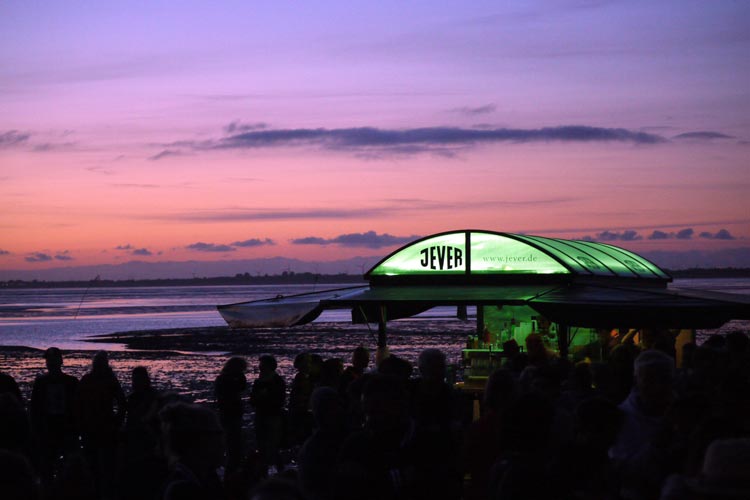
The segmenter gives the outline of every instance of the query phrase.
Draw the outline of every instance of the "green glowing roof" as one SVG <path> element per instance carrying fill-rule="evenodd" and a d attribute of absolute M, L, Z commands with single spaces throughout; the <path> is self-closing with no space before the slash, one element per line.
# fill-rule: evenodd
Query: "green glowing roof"
<path fill-rule="evenodd" d="M 392 253 L 371 269 L 365 276 L 370 277 L 405 276 L 453 276 L 566 275 L 596 276 L 658 280 L 672 280 L 667 274 L 651 262 L 629 251 L 608 244 L 485 231 L 462 230 L 433 235 L 413 242 Z"/>

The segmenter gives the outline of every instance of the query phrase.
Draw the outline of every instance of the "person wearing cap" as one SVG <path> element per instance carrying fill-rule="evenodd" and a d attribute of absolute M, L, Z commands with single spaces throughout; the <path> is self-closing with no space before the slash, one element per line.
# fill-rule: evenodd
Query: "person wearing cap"
<path fill-rule="evenodd" d="M 50 481 L 52 477 L 55 461 L 58 457 L 63 456 L 78 448 L 78 437 L 76 421 L 74 415 L 74 404 L 78 382 L 76 378 L 62 372 L 63 360 L 62 352 L 57 347 L 50 347 L 45 351 L 44 356 L 47 369 L 46 373 L 37 377 L 33 385 L 30 403 L 30 411 L 32 427 L 39 444 L 40 470 L 43 480 Z"/>

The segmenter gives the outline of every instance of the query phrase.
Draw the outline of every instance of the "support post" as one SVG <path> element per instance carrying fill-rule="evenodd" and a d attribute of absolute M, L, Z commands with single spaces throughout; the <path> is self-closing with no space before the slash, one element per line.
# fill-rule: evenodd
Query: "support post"
<path fill-rule="evenodd" d="M 467 307 L 464 303 L 464 305 L 458 305 L 457 308 L 457 317 L 459 320 L 466 321 L 468 318 Z"/>
<path fill-rule="evenodd" d="M 378 348 L 383 349 L 387 347 L 387 331 L 386 327 L 387 319 L 387 310 L 385 304 L 379 305 L 378 328 Z"/>
<path fill-rule="evenodd" d="M 564 324 L 559 324 L 558 333 L 558 346 L 561 359 L 567 359 L 569 352 L 569 333 L 570 329 L 568 325 Z"/>
<path fill-rule="evenodd" d="M 479 303 L 476 307 L 476 314 L 477 320 L 476 333 L 479 338 L 483 338 L 484 332 L 484 306 Z"/>
<path fill-rule="evenodd" d="M 378 331 L 377 348 L 375 358 L 376 366 L 379 366 L 381 361 L 389 356 L 389 352 L 387 346 L 387 332 L 386 328 L 387 318 L 387 310 L 385 304 L 380 304 L 378 307 Z"/>

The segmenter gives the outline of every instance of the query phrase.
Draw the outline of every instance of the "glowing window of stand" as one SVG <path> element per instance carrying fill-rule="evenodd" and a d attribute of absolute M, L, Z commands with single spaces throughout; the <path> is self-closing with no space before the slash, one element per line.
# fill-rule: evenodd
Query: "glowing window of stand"
<path fill-rule="evenodd" d="M 525 274 L 569 274 L 568 270 L 556 260 L 545 253 L 521 241 L 494 234 L 480 233 L 471 233 L 471 272 L 479 274 L 488 273 L 494 273 L 510 274 L 514 273 Z"/>
<path fill-rule="evenodd" d="M 466 270 L 466 252 L 465 245 L 467 235 L 463 232 L 442 235 L 416 242 L 393 255 L 371 271 L 371 275 L 390 275 L 413 274 L 427 275 L 438 274 L 464 274 Z"/>

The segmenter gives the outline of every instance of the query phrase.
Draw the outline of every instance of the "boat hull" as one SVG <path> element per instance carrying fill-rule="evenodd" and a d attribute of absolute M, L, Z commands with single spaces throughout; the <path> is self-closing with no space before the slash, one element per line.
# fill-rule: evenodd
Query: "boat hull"
<path fill-rule="evenodd" d="M 317 318 L 322 310 L 319 306 L 319 300 L 314 303 L 288 304 L 238 304 L 218 307 L 218 311 L 231 328 L 289 327 L 309 322 Z"/>
<path fill-rule="evenodd" d="M 364 290 L 368 287 L 356 286 L 351 287 L 305 293 L 287 296 L 279 296 L 272 298 L 217 306 L 218 311 L 231 328 L 252 328 L 289 327 L 308 323 L 316 319 L 321 313 L 325 307 L 321 304 L 322 300 L 338 298 Z"/>

